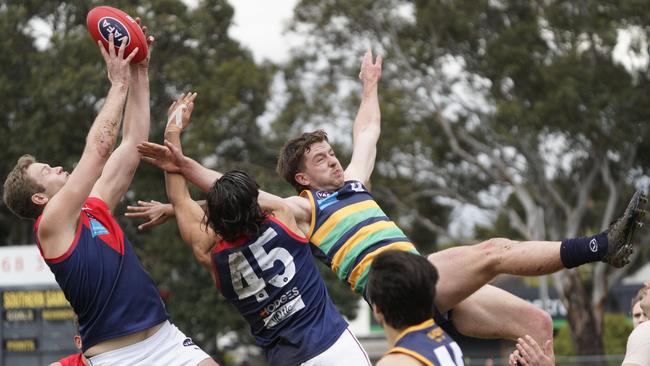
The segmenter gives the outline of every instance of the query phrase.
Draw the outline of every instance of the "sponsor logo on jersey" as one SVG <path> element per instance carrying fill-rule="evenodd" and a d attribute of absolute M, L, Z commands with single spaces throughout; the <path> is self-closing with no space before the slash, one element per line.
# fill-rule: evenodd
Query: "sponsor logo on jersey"
<path fill-rule="evenodd" d="M 102 235 L 109 234 L 109 232 L 100 222 L 93 218 L 90 218 L 90 225 L 91 233 L 93 238 L 99 235 Z"/>
<path fill-rule="evenodd" d="M 186 338 L 183 342 L 183 346 L 187 347 L 192 346 L 196 345 L 195 344 L 192 339 L 188 337 L 189 338 Z"/>
<path fill-rule="evenodd" d="M 280 323 L 287 318 L 305 307 L 305 305 L 302 299 L 299 291 L 296 286 L 294 287 L 282 295 L 269 304 L 261 311 L 260 315 L 263 319 L 266 328 L 271 328 Z"/>
<path fill-rule="evenodd" d="M 324 199 L 328 197 L 332 194 L 332 192 L 322 191 L 318 191 L 316 192 L 316 196 L 320 201 L 320 199 Z"/>

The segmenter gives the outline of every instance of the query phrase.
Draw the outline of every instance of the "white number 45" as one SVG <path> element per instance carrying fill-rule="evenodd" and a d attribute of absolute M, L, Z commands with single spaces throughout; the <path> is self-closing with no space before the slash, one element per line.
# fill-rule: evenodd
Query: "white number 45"
<path fill-rule="evenodd" d="M 285 248 L 277 247 L 267 253 L 263 246 L 276 236 L 277 232 L 269 227 L 249 248 L 252 252 L 258 265 L 262 271 L 273 268 L 275 261 L 281 261 L 285 268 L 283 272 L 272 277 L 267 281 L 272 285 L 279 288 L 283 287 L 292 279 L 295 274 L 295 266 L 292 255 Z M 229 255 L 229 265 L 233 287 L 240 300 L 253 296 L 259 302 L 268 298 L 268 294 L 265 289 L 266 283 L 263 278 L 258 277 L 251 265 L 241 252 L 237 252 Z"/>

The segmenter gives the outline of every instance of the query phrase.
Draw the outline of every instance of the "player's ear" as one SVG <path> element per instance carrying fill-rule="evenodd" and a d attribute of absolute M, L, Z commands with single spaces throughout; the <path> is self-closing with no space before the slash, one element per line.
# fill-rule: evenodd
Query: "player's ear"
<path fill-rule="evenodd" d="M 307 187 L 309 186 L 310 182 L 309 178 L 303 173 L 296 173 L 294 176 L 294 181 L 301 185 Z"/>
<path fill-rule="evenodd" d="M 81 337 L 79 335 L 75 335 L 73 339 L 74 339 L 74 343 L 77 348 L 81 350 L 82 348 Z"/>
<path fill-rule="evenodd" d="M 379 324 L 383 326 L 384 317 L 380 310 L 375 303 L 371 306 L 372 308 L 373 315 L 378 322 Z"/>
<path fill-rule="evenodd" d="M 41 193 L 36 193 L 31 196 L 31 198 L 32 202 L 38 205 L 44 205 L 49 201 L 49 197 L 44 193 L 40 192 Z"/>

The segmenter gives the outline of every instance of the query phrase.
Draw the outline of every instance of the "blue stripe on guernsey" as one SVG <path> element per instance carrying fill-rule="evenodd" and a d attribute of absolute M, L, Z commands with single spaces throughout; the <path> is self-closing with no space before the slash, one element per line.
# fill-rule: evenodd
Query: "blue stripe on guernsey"
<path fill-rule="evenodd" d="M 300 238 L 287 229 L 281 222 L 271 217 L 262 226 L 263 234 L 254 240 L 245 238 L 232 243 L 220 242 L 214 247 L 212 255 L 214 271 L 217 275 L 219 288 L 222 293 L 242 314 L 249 324 L 257 344 L 263 348 L 268 359 L 269 365 L 296 366 L 318 355 L 333 345 L 347 327 L 347 323 L 336 309 L 327 292 L 325 285 L 315 264 L 312 259 L 311 251 L 306 238 Z"/>
<path fill-rule="evenodd" d="M 325 208 L 337 202 L 337 198 L 338 194 L 335 192 L 324 199 L 319 201 L 319 205 L 323 208 Z"/>
<path fill-rule="evenodd" d="M 99 343 L 148 329 L 167 320 L 168 316 L 157 288 L 139 261 L 133 249 L 105 203 L 97 198 L 88 198 L 83 206 L 74 240 L 65 254 L 57 258 L 46 258 L 46 263 L 54 274 L 55 278 L 78 317 L 83 348 L 84 351 Z M 35 231 L 38 245 L 38 228 L 41 218 L 35 222 Z"/>
<path fill-rule="evenodd" d="M 425 365 L 450 366 L 464 366 L 462 351 L 453 339 L 447 334 L 430 319 L 420 324 L 405 329 L 398 337 L 393 348 L 388 351 L 388 354 L 395 353 L 399 353 L 408 355 L 416 359 Z"/>
<path fill-rule="evenodd" d="M 359 181 L 347 181 L 340 189 L 334 192 L 314 191 L 302 191 L 301 196 L 308 198 L 312 206 L 312 215 L 309 234 L 309 240 L 316 249 L 314 250 L 316 257 L 328 265 L 336 274 L 338 278 L 348 283 L 354 291 L 363 294 L 365 290 L 367 274 L 374 257 L 378 252 L 389 249 L 405 250 L 417 253 L 413 245 L 403 232 L 386 215 L 377 204 L 372 196 Z"/>

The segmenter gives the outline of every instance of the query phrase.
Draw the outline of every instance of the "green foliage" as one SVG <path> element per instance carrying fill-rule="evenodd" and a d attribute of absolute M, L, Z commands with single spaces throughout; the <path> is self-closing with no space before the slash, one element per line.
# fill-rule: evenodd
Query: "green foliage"
<path fill-rule="evenodd" d="M 571 337 L 571 332 L 569 326 L 564 326 L 559 328 L 556 335 L 554 337 L 554 351 L 556 356 L 575 356 L 575 348 L 574 343 Z"/>
<path fill-rule="evenodd" d="M 604 336 L 605 354 L 618 354 L 622 355 L 625 354 L 628 335 L 632 332 L 633 327 L 628 318 L 625 314 L 606 314 L 604 321 Z"/>
<path fill-rule="evenodd" d="M 627 339 L 633 328 L 628 319 L 624 314 L 606 314 L 604 321 L 604 333 L 603 337 L 605 349 L 604 350 L 606 355 L 621 355 L 625 354 Z M 574 342 L 571 337 L 571 333 L 568 326 L 564 326 L 559 328 L 554 338 L 554 349 L 556 356 L 575 356 L 576 354 Z"/>

